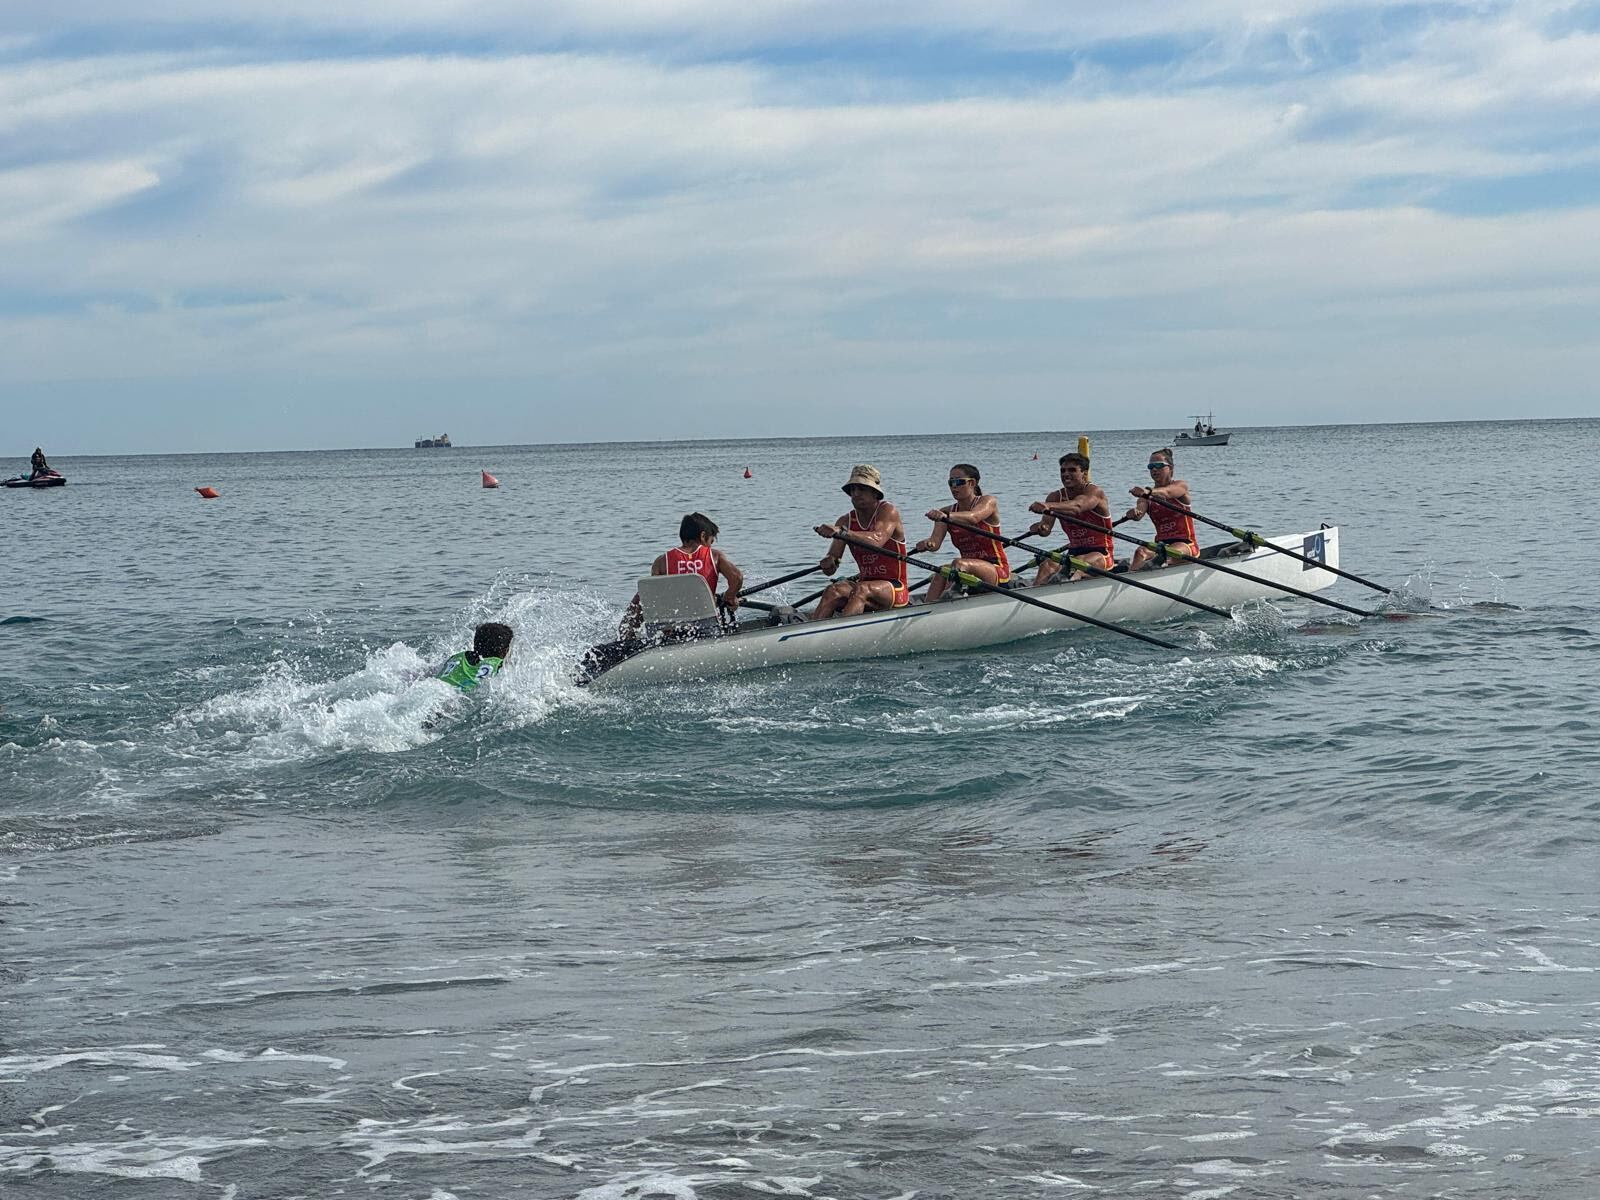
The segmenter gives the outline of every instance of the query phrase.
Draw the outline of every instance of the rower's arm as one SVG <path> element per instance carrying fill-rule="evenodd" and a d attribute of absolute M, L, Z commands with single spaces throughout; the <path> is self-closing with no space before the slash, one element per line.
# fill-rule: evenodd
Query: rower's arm
<path fill-rule="evenodd" d="M 974 529 L 981 529 L 984 523 L 995 521 L 998 510 L 998 500 L 990 494 L 980 498 L 973 509 L 964 511 L 953 506 L 944 510 L 952 522 Z"/>
<path fill-rule="evenodd" d="M 744 578 L 739 568 L 721 551 L 713 550 L 714 558 L 718 571 L 727 582 L 725 597 L 731 601 L 736 598 L 742 589 Z"/>

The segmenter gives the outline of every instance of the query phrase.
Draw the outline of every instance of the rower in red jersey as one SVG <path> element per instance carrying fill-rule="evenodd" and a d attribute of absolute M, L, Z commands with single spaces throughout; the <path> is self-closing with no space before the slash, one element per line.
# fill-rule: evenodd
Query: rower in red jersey
<path fill-rule="evenodd" d="M 1153 483 L 1150 487 L 1135 486 L 1129 490 L 1137 502 L 1126 515 L 1128 520 L 1138 520 L 1148 515 L 1155 527 L 1155 542 L 1181 553 L 1198 556 L 1199 551 L 1194 522 L 1189 513 L 1191 498 L 1187 482 L 1173 477 L 1174 466 L 1173 451 L 1167 447 L 1151 452 L 1147 467 Z M 1131 568 L 1138 570 L 1157 558 L 1156 567 L 1166 567 L 1177 560 L 1140 546 L 1135 553 Z M 1168 502 L 1164 504 L 1151 502 L 1151 497 Z"/>
<path fill-rule="evenodd" d="M 1041 537 L 1049 534 L 1057 518 L 1074 518 L 1061 521 L 1068 540 L 1067 553 L 1101 570 L 1112 570 L 1115 564 L 1109 501 L 1100 487 L 1088 480 L 1089 460 L 1079 452 L 1069 452 L 1059 458 L 1059 474 L 1063 486 L 1039 502 L 1030 505 L 1030 511 L 1041 516 L 1028 532 Z M 1034 582 L 1036 587 L 1053 579 L 1062 569 L 1060 564 L 1046 560 L 1040 567 Z M 1085 578 L 1086 572 L 1075 568 L 1068 576 L 1069 581 Z M 1088 522 L 1091 528 L 1077 522 Z"/>
<path fill-rule="evenodd" d="M 819 563 L 819 569 L 830 577 L 838 569 L 846 546 L 855 558 L 858 570 L 855 580 L 837 580 L 828 586 L 811 618 L 816 621 L 838 614 L 852 617 L 868 610 L 884 610 L 908 605 L 907 566 L 902 556 L 906 553 L 905 531 L 898 509 L 884 498 L 880 473 L 873 465 L 856 465 L 842 488 L 851 498 L 852 509 L 835 523 L 815 526 L 815 533 L 832 540 L 829 550 Z M 854 541 L 848 543 L 837 539 L 840 532 L 848 532 Z M 871 547 L 879 547 L 892 553 L 875 553 Z"/>
<path fill-rule="evenodd" d="M 718 526 L 701 512 L 684 515 L 679 527 L 680 545 L 669 549 L 653 561 L 651 575 L 668 575 L 691 574 L 700 576 L 714 595 L 719 574 L 728 581 L 720 602 L 730 611 L 738 607 L 740 590 L 744 582 L 742 573 L 727 556 L 712 546 L 720 532 Z M 625 639 L 636 635 L 642 619 L 640 599 L 636 593 L 623 619 L 620 632 Z"/>
<path fill-rule="evenodd" d="M 996 587 L 1010 581 L 1011 573 L 1003 545 L 979 531 L 1000 534 L 997 498 L 982 492 L 978 467 L 963 463 L 951 467 L 948 484 L 956 502 L 949 506 L 930 510 L 927 515 L 934 523 L 933 534 L 917 543 L 913 549 L 918 552 L 938 550 L 944 542 L 947 530 L 959 556 L 953 564 L 956 570 L 973 575 Z M 948 588 L 950 582 L 938 575 L 930 583 L 927 598 L 928 604 L 938 600 Z"/>

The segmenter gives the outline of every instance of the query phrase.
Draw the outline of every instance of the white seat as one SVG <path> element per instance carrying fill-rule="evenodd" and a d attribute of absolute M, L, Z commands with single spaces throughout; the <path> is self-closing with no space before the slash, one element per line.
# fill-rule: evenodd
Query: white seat
<path fill-rule="evenodd" d="M 716 630 L 718 615 L 714 597 L 710 589 L 699 575 L 662 575 L 643 578 L 637 582 L 644 624 L 647 630 L 681 629 L 685 628 L 712 631 Z"/>

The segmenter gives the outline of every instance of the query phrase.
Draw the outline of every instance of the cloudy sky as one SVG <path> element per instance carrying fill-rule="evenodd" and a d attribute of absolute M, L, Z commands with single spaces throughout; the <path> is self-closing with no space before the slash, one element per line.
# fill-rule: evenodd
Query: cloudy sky
<path fill-rule="evenodd" d="M 1594 414 L 1600 343 L 1600 2 L 1399 4 L 1359 0 L 873 0 L 146 0 L 63 0 L 0 6 L 0 427 L 23 454 L 37 442 L 65 453 L 399 445 L 445 429 L 460 443 L 863 432 L 1170 427 L 1208 408 L 1226 425 Z"/>

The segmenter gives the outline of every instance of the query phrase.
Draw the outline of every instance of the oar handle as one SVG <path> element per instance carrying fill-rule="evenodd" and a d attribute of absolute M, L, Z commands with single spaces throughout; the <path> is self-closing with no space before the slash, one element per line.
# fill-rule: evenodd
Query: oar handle
<path fill-rule="evenodd" d="M 935 566 L 909 555 L 899 553 L 882 546 L 855 538 L 845 531 L 836 529 L 835 538 L 873 553 L 880 553 L 934 574 L 957 579 L 971 587 L 984 592 L 998 594 L 1012 600 L 1034 606 L 1049 612 L 1124 635 L 1161 648 L 1175 651 L 1181 649 L 1176 644 L 1084 614 L 1078 613 L 1044 602 L 1019 591 L 1007 590 L 952 568 Z"/>
<path fill-rule="evenodd" d="M 1253 531 L 1237 528 L 1195 512 L 1191 509 L 1164 499 L 1147 494 L 1146 499 L 1165 508 L 1186 514 L 1193 519 L 1222 530 L 1253 547 L 1268 549 L 1344 578 L 1385 594 L 1393 594 L 1390 588 L 1284 547 L 1272 543 Z"/>
<path fill-rule="evenodd" d="M 1049 550 L 1032 546 L 1021 540 L 982 530 L 983 535 L 1008 546 L 1013 546 L 1033 554 L 1036 561 L 1047 560 L 1082 571 L 1092 576 L 1109 578 L 1122 585 L 1154 593 L 1163 597 L 1213 614 L 1231 620 L 1233 614 L 1211 605 L 1093 565 L 1066 552 Z M 942 519 L 948 524 L 955 525 L 946 514 Z"/>

